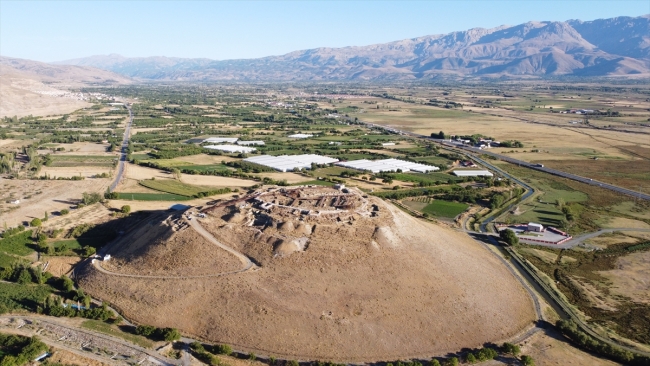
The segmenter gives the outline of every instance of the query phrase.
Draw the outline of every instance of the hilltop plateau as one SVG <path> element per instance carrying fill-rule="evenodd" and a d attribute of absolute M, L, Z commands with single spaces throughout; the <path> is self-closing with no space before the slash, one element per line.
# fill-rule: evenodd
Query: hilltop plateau
<path fill-rule="evenodd" d="M 430 356 L 505 340 L 529 327 L 535 318 L 532 300 L 520 284 L 495 256 L 464 234 L 416 219 L 375 197 L 365 195 L 356 189 L 338 189 L 312 186 L 285 188 L 270 187 L 197 210 L 193 207 L 184 213 L 164 212 L 128 233 L 107 249 L 112 257 L 109 261 L 96 260 L 79 271 L 78 280 L 84 291 L 113 304 L 127 317 L 139 323 L 176 327 L 187 333 L 209 341 L 229 344 L 239 350 L 302 360 L 329 360 L 359 362 Z"/>

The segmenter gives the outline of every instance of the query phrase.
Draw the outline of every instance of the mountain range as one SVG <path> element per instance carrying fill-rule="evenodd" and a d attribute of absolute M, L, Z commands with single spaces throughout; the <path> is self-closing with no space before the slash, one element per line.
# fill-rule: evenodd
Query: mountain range
<path fill-rule="evenodd" d="M 319 48 L 292 52 L 284 55 L 252 59 L 222 60 L 161 57 L 128 58 L 114 54 L 62 61 L 55 64 L 97 67 L 137 79 L 202 81 L 231 80 L 253 81 L 294 80 L 408 80 L 427 79 L 442 76 L 469 77 L 542 77 L 566 75 L 577 76 L 650 76 L 650 14 L 638 17 L 620 17 L 590 21 L 570 20 L 565 22 L 533 21 L 514 26 L 504 26 L 488 29 L 478 28 L 441 35 L 432 35 L 375 45 L 337 48 Z"/>

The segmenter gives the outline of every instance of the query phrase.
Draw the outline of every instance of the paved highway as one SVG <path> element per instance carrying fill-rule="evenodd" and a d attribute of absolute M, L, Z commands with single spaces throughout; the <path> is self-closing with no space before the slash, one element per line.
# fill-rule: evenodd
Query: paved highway
<path fill-rule="evenodd" d="M 123 176 L 124 171 L 128 153 L 128 145 L 130 137 L 130 131 L 132 126 L 133 120 L 133 115 L 131 107 L 126 101 L 124 104 L 127 109 L 129 113 L 129 117 L 124 134 L 120 152 L 121 153 L 118 164 L 118 172 L 114 181 L 109 188 L 112 193 L 114 191 L 121 180 Z"/>
<path fill-rule="evenodd" d="M 639 199 L 650 200 L 650 195 L 620 187 L 588 178 L 541 166 L 531 163 L 506 156 L 459 143 L 452 142 L 448 140 L 435 139 L 428 136 L 400 130 L 380 125 L 370 123 L 366 123 L 367 126 L 381 128 L 394 132 L 415 137 L 428 139 L 448 147 L 460 149 L 478 154 L 485 154 L 510 163 L 537 170 L 547 173 L 581 182 L 590 185 L 597 186 L 634 197 Z"/>

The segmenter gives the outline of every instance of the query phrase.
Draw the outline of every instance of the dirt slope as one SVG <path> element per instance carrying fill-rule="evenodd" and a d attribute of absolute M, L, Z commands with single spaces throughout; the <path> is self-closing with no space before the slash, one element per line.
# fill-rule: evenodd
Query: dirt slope
<path fill-rule="evenodd" d="M 357 362 L 431 356 L 508 338 L 531 324 L 534 318 L 532 302 L 520 285 L 492 255 L 464 234 L 419 221 L 376 198 L 362 198 L 359 192 L 338 196 L 328 188 L 316 188 L 325 196 L 308 201 L 303 200 L 310 192 L 293 192 L 289 198 L 280 196 L 256 196 L 268 201 L 255 201 L 255 195 L 215 207 L 201 223 L 217 240 L 242 252 L 259 264 L 261 268 L 239 274 L 207 279 L 145 279 L 127 278 L 99 272 L 90 266 L 79 280 L 84 290 L 116 305 L 129 317 L 143 323 L 174 327 L 211 341 L 226 343 L 245 351 L 305 360 L 314 359 Z M 132 259 L 140 271 L 157 270 L 162 257 L 154 259 Z M 153 240 L 154 250 L 164 254 L 164 241 Z"/>

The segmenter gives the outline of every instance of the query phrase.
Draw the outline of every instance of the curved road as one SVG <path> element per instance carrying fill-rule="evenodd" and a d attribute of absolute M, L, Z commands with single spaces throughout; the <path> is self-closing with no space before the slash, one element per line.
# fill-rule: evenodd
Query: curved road
<path fill-rule="evenodd" d="M 124 277 L 137 278 L 160 279 L 185 279 L 202 278 L 219 277 L 234 274 L 246 272 L 253 269 L 258 268 L 247 256 L 221 243 L 211 234 L 201 226 L 195 218 L 188 221 L 191 227 L 207 240 L 236 257 L 242 262 L 243 268 L 235 271 L 223 272 L 206 275 L 186 276 L 144 275 L 126 274 L 109 271 L 105 269 L 101 266 L 101 261 L 93 259 L 91 264 L 99 271 L 105 274 Z"/>
<path fill-rule="evenodd" d="M 114 191 L 121 180 L 123 176 L 124 171 L 127 158 L 128 150 L 128 145 L 130 137 L 130 131 L 132 126 L 133 120 L 133 115 L 131 107 L 126 101 L 124 104 L 127 109 L 129 113 L 129 120 L 127 123 L 123 137 L 120 152 L 121 153 L 118 164 L 118 171 L 116 177 L 114 181 L 109 188 L 112 193 Z"/>

